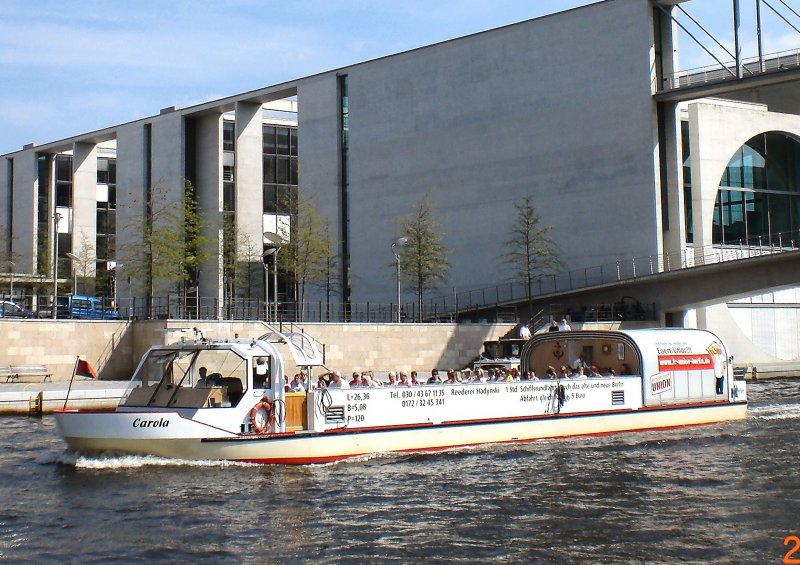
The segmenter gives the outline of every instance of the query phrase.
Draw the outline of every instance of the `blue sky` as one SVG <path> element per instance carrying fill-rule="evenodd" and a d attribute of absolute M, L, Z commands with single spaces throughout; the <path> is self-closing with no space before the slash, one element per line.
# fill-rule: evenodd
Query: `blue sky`
<path fill-rule="evenodd" d="M 20 149 L 25 144 L 47 142 L 152 115 L 168 105 L 186 106 L 539 16 L 593 3 L 589 0 L 402 0 L 395 2 L 372 0 L 286 0 L 279 2 L 256 0 L 117 0 L 109 2 L 34 0 L 0 0 L 0 154 Z M 682 6 L 727 45 L 732 45 L 731 0 L 692 0 Z M 764 14 L 765 52 L 800 47 L 800 35 L 769 12 Z M 682 38 L 683 68 L 696 67 L 714 62 L 688 39 Z M 752 1 L 742 0 L 745 56 L 755 54 Z M 784 8 L 783 13 L 800 29 L 800 21 Z M 769 2 L 780 9 L 780 0 Z M 799 0 L 784 0 L 791 5 Z"/>

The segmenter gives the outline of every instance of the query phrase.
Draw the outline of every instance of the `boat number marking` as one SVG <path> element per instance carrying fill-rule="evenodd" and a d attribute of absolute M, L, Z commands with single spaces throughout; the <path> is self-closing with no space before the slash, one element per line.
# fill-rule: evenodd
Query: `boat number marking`
<path fill-rule="evenodd" d="M 800 559 L 791 556 L 797 553 L 800 548 L 800 538 L 795 535 L 789 535 L 784 540 L 784 547 L 792 543 L 793 547 L 787 551 L 788 552 L 784 555 L 783 562 L 785 564 L 800 564 Z"/>

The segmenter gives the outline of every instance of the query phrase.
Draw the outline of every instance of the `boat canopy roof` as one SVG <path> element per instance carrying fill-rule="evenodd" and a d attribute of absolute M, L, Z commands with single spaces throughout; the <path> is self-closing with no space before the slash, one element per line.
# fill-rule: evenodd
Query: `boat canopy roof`
<path fill-rule="evenodd" d="M 257 339 L 270 343 L 281 343 L 287 346 L 295 361 L 295 363 L 298 367 L 307 366 L 319 366 L 323 365 L 323 358 L 315 338 L 304 332 L 282 332 L 275 331 L 262 335 Z"/>

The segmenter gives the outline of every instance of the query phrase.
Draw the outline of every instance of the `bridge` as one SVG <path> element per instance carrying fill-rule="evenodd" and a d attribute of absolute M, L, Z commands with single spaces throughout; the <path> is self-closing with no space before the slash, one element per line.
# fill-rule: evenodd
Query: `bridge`
<path fill-rule="evenodd" d="M 560 315 L 579 312 L 583 318 L 598 320 L 641 319 L 660 320 L 661 313 L 686 309 L 794 286 L 800 284 L 800 242 L 791 241 L 773 246 L 714 246 L 699 250 L 688 249 L 680 253 L 623 260 L 608 264 L 556 274 L 539 276 L 534 280 L 529 292 L 526 284 L 512 283 L 456 292 L 449 302 L 445 296 L 435 305 L 436 317 L 466 320 L 538 317 L 537 313 Z"/>

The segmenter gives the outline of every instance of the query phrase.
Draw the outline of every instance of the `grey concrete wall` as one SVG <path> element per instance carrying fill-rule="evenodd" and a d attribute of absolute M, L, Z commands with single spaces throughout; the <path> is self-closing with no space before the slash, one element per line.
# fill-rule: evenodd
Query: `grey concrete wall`
<path fill-rule="evenodd" d="M 242 234 L 249 234 L 253 241 L 260 245 L 263 241 L 263 155 L 262 116 L 261 104 L 247 103 L 237 103 L 236 108 L 235 180 L 236 198 L 236 212 L 237 226 Z"/>
<path fill-rule="evenodd" d="M 453 272 L 448 286 L 465 287 L 492 284 L 509 279 L 499 265 L 509 224 L 515 216 L 514 205 L 529 194 L 545 222 L 555 226 L 553 236 L 561 245 L 567 265 L 573 267 L 602 264 L 620 256 L 658 253 L 658 189 L 654 167 L 655 111 L 651 96 L 651 12 L 647 2 L 604 2 L 565 13 L 526 22 L 339 70 L 348 75 L 350 100 L 350 191 L 354 301 L 375 300 L 390 301 L 393 295 L 390 243 L 397 232 L 397 219 L 430 190 L 437 205 Z M 332 157 L 336 106 L 334 73 L 303 80 L 299 88 L 302 186 L 317 191 L 329 202 L 339 168 Z M 326 158 L 309 166 L 308 154 L 322 155 Z M 327 144 L 326 151 L 313 151 L 309 143 Z"/>

